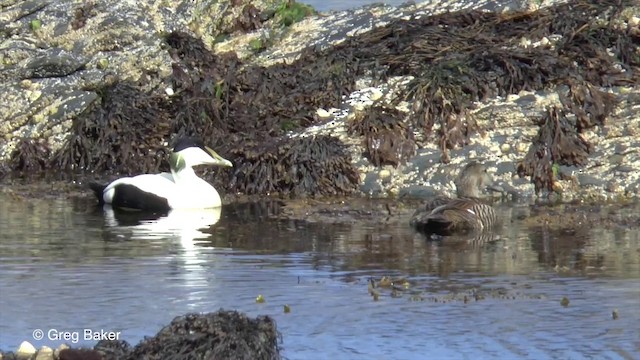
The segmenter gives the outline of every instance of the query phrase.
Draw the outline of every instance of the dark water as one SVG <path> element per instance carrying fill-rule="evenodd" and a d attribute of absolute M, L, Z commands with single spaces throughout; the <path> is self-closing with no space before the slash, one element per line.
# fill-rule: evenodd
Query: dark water
<path fill-rule="evenodd" d="M 84 341 L 84 329 L 121 332 L 120 339 L 136 344 L 144 335 L 153 335 L 173 318 L 184 313 L 236 309 L 254 315 L 266 314 L 274 317 L 283 336 L 283 354 L 290 359 L 536 358 L 594 358 L 627 359 L 640 358 L 640 233 L 637 228 L 592 228 L 587 224 L 570 233 L 542 228 L 529 230 L 517 221 L 519 209 L 507 208 L 500 211 L 507 220 L 498 240 L 464 239 L 441 243 L 425 240 L 405 226 L 407 219 L 391 219 L 390 223 L 316 224 L 265 220 L 274 206 L 244 205 L 223 208 L 221 212 L 185 212 L 135 225 L 140 219 L 115 218 L 113 213 L 98 211 L 89 202 L 64 200 L 21 200 L 0 194 L 0 350 L 15 350 L 22 340 L 55 347 L 62 343 L 91 346 L 95 341 Z M 378 302 L 368 293 L 368 280 L 386 276 L 396 279 L 397 289 L 378 287 Z M 56 340 L 58 332 L 78 333 L 78 341 Z M 37 342 L 32 335 L 35 329 L 43 330 L 46 338 Z M 256 304 L 256 296 L 263 295 L 266 303 Z M 565 307 L 560 305 L 563 296 L 571 302 Z M 292 313 L 284 314 L 283 305 L 288 304 Z M 611 319 L 615 308 L 620 318 Z"/>

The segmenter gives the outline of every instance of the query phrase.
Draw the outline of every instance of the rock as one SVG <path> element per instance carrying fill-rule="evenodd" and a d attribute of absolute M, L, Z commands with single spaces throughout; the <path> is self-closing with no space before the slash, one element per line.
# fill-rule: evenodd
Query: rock
<path fill-rule="evenodd" d="M 388 182 L 390 179 L 392 175 L 391 171 L 388 169 L 381 169 L 379 173 L 379 178 L 384 182 Z"/>
<path fill-rule="evenodd" d="M 331 117 L 331 112 L 330 114 L 327 110 L 320 108 L 319 108 L 316 113 L 321 118 L 327 118 Z"/>
<path fill-rule="evenodd" d="M 16 357 L 24 359 L 29 358 L 36 354 L 36 348 L 30 343 L 26 341 L 23 341 L 16 352 Z"/>
<path fill-rule="evenodd" d="M 35 360 L 53 360 L 54 358 L 54 352 L 51 348 L 46 346 L 42 346 L 38 351 Z"/>
<path fill-rule="evenodd" d="M 68 345 L 63 343 L 64 344 L 60 344 L 54 351 L 54 356 L 55 358 L 59 358 L 59 355 L 61 351 L 69 348 L 69 346 Z"/>
<path fill-rule="evenodd" d="M 91 349 L 75 349 L 67 348 L 69 349 L 64 349 L 59 352 L 58 360 L 104 360 L 102 354 L 98 351 Z"/>

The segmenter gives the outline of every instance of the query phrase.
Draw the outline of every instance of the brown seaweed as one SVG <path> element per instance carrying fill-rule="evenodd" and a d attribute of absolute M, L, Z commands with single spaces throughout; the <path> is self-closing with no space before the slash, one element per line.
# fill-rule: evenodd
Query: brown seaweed
<path fill-rule="evenodd" d="M 345 145 L 336 138 L 328 136 L 298 137 L 288 141 L 276 140 L 268 144 L 254 143 L 234 151 L 235 158 L 240 160 L 231 180 L 231 187 L 246 194 L 255 194 L 276 193 L 299 196 L 312 195 L 344 195 L 353 191 L 359 179 L 358 172 L 352 164 Z"/>
<path fill-rule="evenodd" d="M 530 176 L 537 192 L 544 190 L 551 190 L 556 179 L 553 170 L 553 165 L 582 166 L 586 165 L 588 156 L 593 150 L 593 146 L 586 141 L 577 131 L 575 127 L 566 116 L 565 111 L 556 107 L 550 107 L 539 122 L 540 129 L 523 161 L 518 164 L 517 171 L 520 176 Z"/>
<path fill-rule="evenodd" d="M 48 160 L 51 155 L 51 150 L 46 140 L 35 138 L 22 138 L 18 143 L 10 155 L 9 165 L 12 171 L 22 174 L 27 172 L 36 173 L 45 170 L 48 164 Z"/>
<path fill-rule="evenodd" d="M 415 154 L 416 147 L 412 132 L 409 129 L 404 120 L 407 115 L 395 109 L 381 106 L 373 106 L 360 113 L 350 122 L 348 130 L 350 134 L 360 136 L 364 138 L 363 144 L 366 150 L 365 154 L 375 166 L 388 165 L 398 166 Z"/>

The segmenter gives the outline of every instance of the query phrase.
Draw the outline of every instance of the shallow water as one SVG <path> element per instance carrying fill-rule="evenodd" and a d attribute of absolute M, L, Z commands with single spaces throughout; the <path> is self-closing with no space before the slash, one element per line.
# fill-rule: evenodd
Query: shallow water
<path fill-rule="evenodd" d="M 266 220 L 277 207 L 257 204 L 229 206 L 219 211 L 176 212 L 155 221 L 119 217 L 84 200 L 19 200 L 0 193 L 0 350 L 15 350 L 22 340 L 55 347 L 62 343 L 91 346 L 95 341 L 84 340 L 84 329 L 122 332 L 120 338 L 134 344 L 183 313 L 234 309 L 254 315 L 266 314 L 274 317 L 283 336 L 283 355 L 291 359 L 316 358 L 354 359 L 469 358 L 636 358 L 640 357 L 640 236 L 638 228 L 597 229 L 585 225 L 572 232 L 525 228 L 518 220 L 526 209 L 506 208 L 500 210 L 506 225 L 493 240 L 461 238 L 443 242 L 427 241 L 407 228 L 405 219 L 393 219 L 388 223 L 359 223 L 335 225 Z M 383 275 L 396 279 L 397 288 L 377 287 L 377 302 L 368 292 L 369 278 L 379 280 Z M 78 335 L 78 341 L 55 339 L 61 331 Z M 37 342 L 32 335 L 35 329 L 43 329 L 45 338 Z M 267 302 L 258 305 L 255 300 L 260 293 Z M 565 307 L 560 304 L 564 296 L 571 302 Z M 284 304 L 291 306 L 291 313 L 283 313 Z M 612 319 L 612 310 L 618 310 L 619 319 Z"/>

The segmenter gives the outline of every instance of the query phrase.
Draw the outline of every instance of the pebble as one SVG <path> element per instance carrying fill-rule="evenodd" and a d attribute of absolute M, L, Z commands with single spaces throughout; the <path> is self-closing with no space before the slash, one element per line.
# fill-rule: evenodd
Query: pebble
<path fill-rule="evenodd" d="M 31 357 L 36 353 L 36 349 L 32 344 L 27 341 L 23 341 L 16 352 L 17 357 L 20 358 L 29 358 Z"/>
<path fill-rule="evenodd" d="M 381 91 L 378 89 L 373 89 L 371 94 L 370 97 L 371 100 L 375 101 L 381 98 L 383 95 L 382 91 Z"/>
<path fill-rule="evenodd" d="M 390 171 L 387 169 L 381 169 L 379 173 L 379 178 L 383 181 L 388 181 L 391 177 L 391 171 Z"/>
<path fill-rule="evenodd" d="M 529 144 L 522 142 L 518 142 L 516 145 L 516 149 L 518 153 L 522 154 L 528 152 L 529 148 Z"/>
<path fill-rule="evenodd" d="M 36 360 L 53 360 L 54 358 L 54 352 L 51 348 L 46 346 L 42 346 L 40 350 L 39 350 L 35 359 Z"/>
<path fill-rule="evenodd" d="M 504 144 L 500 145 L 500 150 L 502 154 L 506 155 L 510 152 L 511 148 L 512 147 L 508 144 L 506 143 L 502 143 Z"/>
<path fill-rule="evenodd" d="M 327 110 L 320 108 L 316 111 L 316 112 L 319 117 L 322 118 L 327 118 L 331 116 L 331 115 Z"/>

